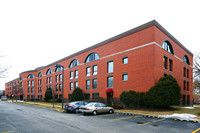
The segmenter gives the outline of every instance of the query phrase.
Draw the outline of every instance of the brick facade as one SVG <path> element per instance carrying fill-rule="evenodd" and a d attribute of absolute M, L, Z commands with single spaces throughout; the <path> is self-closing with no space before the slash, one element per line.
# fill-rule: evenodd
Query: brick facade
<path fill-rule="evenodd" d="M 193 54 L 188 50 L 168 32 L 158 23 L 154 20 L 131 30 L 104 41 L 81 51 L 50 64 L 46 66 L 40 67 L 30 71 L 26 71 L 19 74 L 20 78 L 19 77 L 20 88 L 23 88 L 24 99 L 39 98 L 44 98 L 47 87 L 51 87 L 57 98 L 61 97 L 62 92 L 59 88 L 63 82 L 59 79 L 62 71 L 55 72 L 55 63 L 64 66 L 64 98 L 69 99 L 72 92 L 69 85 L 73 84 L 73 89 L 75 89 L 75 85 L 78 81 L 78 86 L 82 89 L 86 97 L 91 99 L 98 96 L 104 98 L 108 98 L 107 89 L 111 87 L 113 92 L 112 97 L 118 98 L 123 91 L 133 90 L 139 92 L 146 92 L 162 77 L 166 74 L 171 74 L 178 82 L 181 88 L 182 100 L 182 104 L 188 104 L 192 102 L 193 98 L 193 73 L 192 69 L 193 63 Z M 168 42 L 171 47 L 172 47 L 174 54 L 171 53 L 162 48 L 164 42 Z M 86 58 L 92 54 L 93 53 L 100 57 L 96 60 L 86 63 Z M 111 73 L 108 72 L 108 62 L 113 62 L 113 68 Z M 78 60 L 78 65 L 70 68 L 70 64 L 74 59 Z M 93 66 L 97 66 L 97 74 L 93 75 Z M 113 78 L 113 85 L 108 84 L 108 80 Z M 86 75 L 88 66 L 90 69 L 90 76 Z M 6 85 L 6 94 L 11 94 L 7 90 L 9 82 Z M 28 78 L 29 74 L 34 74 L 34 78 Z M 51 69 L 52 73 L 47 76 L 47 71 Z M 78 71 L 78 78 L 75 78 L 75 71 Z M 164 57 L 166 60 L 166 68 L 164 68 Z M 184 57 L 187 57 L 189 63 L 185 62 Z M 128 63 L 122 63 L 125 57 Z M 73 78 L 70 79 L 70 72 L 73 73 Z M 90 86 L 87 90 L 87 82 L 90 82 Z M 41 77 L 38 77 L 39 73 L 43 73 Z M 58 75 L 58 79 L 56 81 L 56 75 Z M 34 82 L 34 86 L 30 83 Z M 29 81 L 30 85 L 28 85 Z"/>

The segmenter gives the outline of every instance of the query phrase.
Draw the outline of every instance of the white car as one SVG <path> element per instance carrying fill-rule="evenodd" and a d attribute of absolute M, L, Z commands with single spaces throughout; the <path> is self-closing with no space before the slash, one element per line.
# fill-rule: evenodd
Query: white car
<path fill-rule="evenodd" d="M 1 101 L 7 101 L 7 96 L 1 96 Z"/>
<path fill-rule="evenodd" d="M 93 115 L 97 115 L 99 113 L 110 113 L 110 114 L 114 113 L 114 109 L 111 107 L 109 107 L 102 103 L 96 102 L 90 102 L 92 103 L 88 103 L 88 104 L 84 106 L 80 106 L 79 109 L 79 111 L 83 113 L 84 114 L 92 113 Z"/>

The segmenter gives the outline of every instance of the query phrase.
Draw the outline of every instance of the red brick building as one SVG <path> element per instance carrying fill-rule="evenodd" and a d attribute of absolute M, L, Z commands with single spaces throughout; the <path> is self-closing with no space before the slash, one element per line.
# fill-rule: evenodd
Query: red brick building
<path fill-rule="evenodd" d="M 23 89 L 18 86 L 20 86 L 19 79 L 18 77 L 17 79 L 15 79 L 7 83 L 6 82 L 5 91 L 5 95 L 10 97 L 13 96 L 14 98 L 23 99 Z"/>
<path fill-rule="evenodd" d="M 192 69 L 193 63 L 193 54 L 187 49 L 175 38 L 156 21 L 154 20 L 123 33 L 104 41 L 64 58 L 45 66 L 39 67 L 34 70 L 27 71 L 20 73 L 19 78 L 20 88 L 23 88 L 24 97 L 25 99 L 36 98 L 44 98 L 47 87 L 51 87 L 57 99 L 62 96 L 61 90 L 64 89 L 64 98 L 69 99 L 72 92 L 76 87 L 80 87 L 84 93 L 85 99 L 90 99 L 98 97 L 108 98 L 109 97 L 115 97 L 119 98 L 120 94 L 124 91 L 133 90 L 139 92 L 146 92 L 162 77 L 167 74 L 171 74 L 178 82 L 181 88 L 182 100 L 182 104 L 189 104 L 193 99 L 193 73 Z M 62 72 L 61 68 L 55 68 L 55 63 L 64 66 L 64 79 L 62 79 Z M 62 86 L 62 80 L 64 80 L 64 86 Z M 6 83 L 6 89 L 8 83 Z"/>

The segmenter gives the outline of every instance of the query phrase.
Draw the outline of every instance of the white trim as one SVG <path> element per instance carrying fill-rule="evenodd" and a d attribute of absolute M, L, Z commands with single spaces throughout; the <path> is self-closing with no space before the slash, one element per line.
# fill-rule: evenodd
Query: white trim
<path fill-rule="evenodd" d="M 97 60 L 99 60 L 114 56 L 120 54 L 131 51 L 144 47 L 151 45 L 155 45 L 154 44 L 159 47 L 162 48 L 161 45 L 160 45 L 156 42 L 152 42 L 139 46 L 135 47 L 122 51 L 112 54 L 102 57 Z M 173 56 L 182 62 L 183 62 L 183 60 L 179 58 L 179 57 L 174 54 Z M 87 63 L 83 63 L 79 64 L 80 67 L 80 65 L 84 65 Z M 70 68 L 66 67 L 68 68 L 64 68 L 64 70 L 68 70 Z M 57 72 L 55 72 L 50 73 L 53 74 Z M 44 75 L 42 77 L 46 76 L 48 75 Z M 188 66 L 193 67 L 191 65 Z"/>

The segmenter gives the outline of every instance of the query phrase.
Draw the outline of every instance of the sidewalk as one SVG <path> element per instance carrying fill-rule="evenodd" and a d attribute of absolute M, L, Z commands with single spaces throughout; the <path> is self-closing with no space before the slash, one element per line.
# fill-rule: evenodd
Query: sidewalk
<path fill-rule="evenodd" d="M 46 106 L 53 107 L 53 104 L 52 103 L 48 103 L 44 104 L 46 103 L 34 102 L 26 102 L 22 100 L 17 100 L 17 102 L 16 101 L 16 100 L 11 101 L 13 100 L 8 100 L 8 102 L 18 103 L 23 103 L 31 105 L 41 105 Z M 63 106 L 61 105 L 55 105 L 56 104 L 58 103 L 56 103 L 55 102 L 54 106 L 55 107 L 61 108 Z"/>

